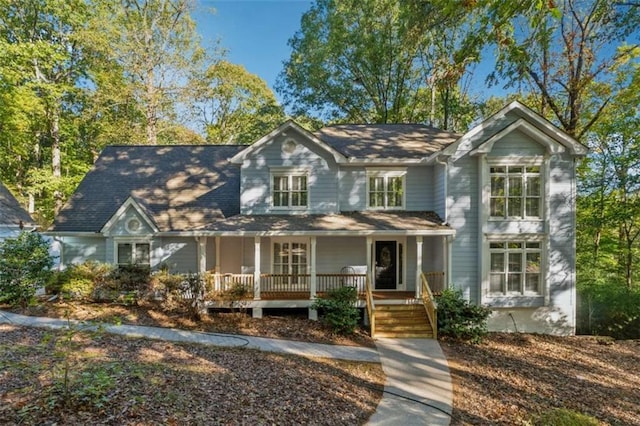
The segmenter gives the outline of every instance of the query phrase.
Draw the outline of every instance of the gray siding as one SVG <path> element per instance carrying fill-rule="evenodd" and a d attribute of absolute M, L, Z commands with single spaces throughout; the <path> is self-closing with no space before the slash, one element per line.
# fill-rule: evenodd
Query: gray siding
<path fill-rule="evenodd" d="M 166 264 L 172 272 L 181 273 L 196 273 L 198 269 L 197 243 L 193 237 L 175 238 L 163 238 L 152 241 L 153 250 L 158 252 L 158 262 Z"/>
<path fill-rule="evenodd" d="M 437 164 L 432 167 L 432 176 L 433 174 L 432 183 L 432 210 L 436 212 L 443 220 L 447 221 L 446 214 L 446 177 L 447 179 L 446 173 L 447 169 L 445 165 Z"/>
<path fill-rule="evenodd" d="M 241 189 L 241 213 L 246 214 L 262 214 L 274 212 L 286 213 L 286 211 L 271 208 L 271 195 L 270 168 L 275 167 L 309 168 L 308 179 L 309 213 L 329 213 L 337 211 L 338 168 L 331 156 L 312 144 L 305 138 L 295 132 L 291 132 L 286 136 L 278 136 L 255 152 L 242 164 Z M 283 142 L 292 137 L 298 144 L 293 153 L 285 153 L 282 148 Z"/>
<path fill-rule="evenodd" d="M 121 218 L 113 224 L 113 226 L 108 231 L 110 235 L 119 236 L 135 236 L 148 235 L 152 233 L 152 229 L 148 226 L 146 222 L 138 212 L 133 208 L 129 207 Z M 136 232 L 129 232 L 127 229 L 127 224 L 130 220 L 134 218 L 138 220 L 141 225 L 140 229 Z"/>
<path fill-rule="evenodd" d="M 366 209 L 366 170 L 362 167 L 347 167 L 349 168 L 344 168 L 340 171 L 339 194 L 339 205 L 341 211 L 361 211 Z"/>
<path fill-rule="evenodd" d="M 455 287 L 462 289 L 464 295 L 472 301 L 479 301 L 478 290 L 480 286 L 479 273 L 478 226 L 479 191 L 478 187 L 479 173 L 477 159 L 466 156 L 453 163 L 449 168 L 448 196 L 449 212 L 449 224 L 455 229 L 457 233 L 453 243 L 452 254 L 452 276 L 450 280 Z"/>
<path fill-rule="evenodd" d="M 491 157 L 518 156 L 539 156 L 544 155 L 546 151 L 544 146 L 535 141 L 529 136 L 519 131 L 513 131 L 494 144 L 492 150 L 487 156 Z"/>
<path fill-rule="evenodd" d="M 366 239 L 363 237 L 342 237 L 338 238 L 324 237 L 318 237 L 316 244 L 316 252 L 317 256 L 316 269 L 317 273 L 340 273 L 343 267 L 348 266 L 358 266 L 367 264 L 366 253 Z"/>
<path fill-rule="evenodd" d="M 431 189 L 433 184 L 433 167 L 420 166 L 422 167 L 409 167 L 407 170 L 406 181 L 406 210 L 413 211 L 433 210 L 433 193 Z"/>
<path fill-rule="evenodd" d="M 104 262 L 108 262 L 111 260 L 106 258 L 106 242 L 104 237 L 63 237 L 62 256 L 62 260 L 65 266 L 73 264 L 79 264 L 87 261 Z"/>

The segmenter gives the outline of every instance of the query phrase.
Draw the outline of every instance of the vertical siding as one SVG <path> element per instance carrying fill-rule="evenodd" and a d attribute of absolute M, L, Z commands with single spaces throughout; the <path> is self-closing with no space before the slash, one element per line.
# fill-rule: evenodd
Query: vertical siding
<path fill-rule="evenodd" d="M 270 190 L 270 167 L 309 167 L 308 189 L 309 195 L 309 212 L 314 213 L 337 212 L 338 168 L 331 156 L 297 133 L 286 136 L 279 135 L 271 142 L 265 145 L 243 163 L 241 173 L 241 210 L 243 214 L 263 214 L 272 212 Z M 283 142 L 292 137 L 298 144 L 296 150 L 289 154 L 284 152 L 282 148 Z M 274 210 L 278 212 L 284 212 L 281 210 Z"/>
<path fill-rule="evenodd" d="M 459 159 L 449 167 L 448 182 L 449 223 L 457 232 L 452 249 L 452 276 L 450 281 L 456 288 L 460 288 L 469 300 L 477 302 L 479 298 L 479 260 L 477 236 L 478 236 L 479 198 L 479 191 L 478 187 L 479 173 L 477 159 L 466 156 Z"/>
<path fill-rule="evenodd" d="M 105 239 L 102 237 L 64 237 L 62 249 L 63 250 L 62 257 L 65 265 L 76 264 L 82 263 L 86 261 L 107 262 Z"/>

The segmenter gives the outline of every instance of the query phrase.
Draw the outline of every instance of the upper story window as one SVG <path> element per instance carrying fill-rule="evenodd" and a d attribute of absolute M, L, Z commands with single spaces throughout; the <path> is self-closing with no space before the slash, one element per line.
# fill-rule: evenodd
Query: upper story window
<path fill-rule="evenodd" d="M 308 205 L 308 179 L 306 173 L 276 173 L 272 174 L 272 199 L 273 207 L 282 208 L 306 208 Z"/>
<path fill-rule="evenodd" d="M 494 218 L 540 218 L 542 201 L 541 178 L 541 167 L 537 165 L 525 166 L 521 165 L 497 166 L 490 166 L 491 191 L 490 196 L 490 216 Z"/>
<path fill-rule="evenodd" d="M 403 209 L 405 204 L 405 178 L 406 172 L 402 171 L 367 171 L 368 209 Z"/>
<path fill-rule="evenodd" d="M 493 295 L 508 295 L 512 296 L 523 295 L 541 295 L 542 291 L 541 259 L 542 253 L 541 242 L 509 241 L 490 242 L 490 274 L 489 293 Z"/>

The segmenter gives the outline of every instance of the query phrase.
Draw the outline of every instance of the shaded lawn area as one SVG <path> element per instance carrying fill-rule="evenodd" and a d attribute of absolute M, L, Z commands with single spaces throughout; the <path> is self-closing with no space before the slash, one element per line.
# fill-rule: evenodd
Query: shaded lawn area
<path fill-rule="evenodd" d="M 384 376 L 380 364 L 360 363 L 285 355 L 240 348 L 221 348 L 138 339 L 131 339 L 100 333 L 68 333 L 11 325 L 0 325 L 0 424 L 109 424 L 113 425 L 134 424 L 323 424 L 330 425 L 363 424 L 375 410 L 382 394 Z M 65 370 L 69 374 L 65 386 Z"/>
<path fill-rule="evenodd" d="M 538 414 L 553 408 L 565 408 L 593 416 L 603 424 L 624 425 L 640 425 L 640 341 L 614 341 L 591 337 L 559 337 L 540 335 L 495 333 L 489 336 L 483 344 L 474 345 L 446 342 L 441 343 L 448 360 L 454 386 L 454 425 L 504 425 L 525 424 Z"/>

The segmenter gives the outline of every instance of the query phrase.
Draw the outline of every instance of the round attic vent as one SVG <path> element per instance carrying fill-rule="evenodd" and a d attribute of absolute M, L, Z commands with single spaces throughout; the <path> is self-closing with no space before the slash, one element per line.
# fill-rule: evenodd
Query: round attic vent
<path fill-rule="evenodd" d="M 128 232 L 132 233 L 136 233 L 140 231 L 141 229 L 141 222 L 136 218 L 132 218 L 126 222 L 126 228 Z"/>
<path fill-rule="evenodd" d="M 282 145 L 282 149 L 284 153 L 290 154 L 294 152 L 297 146 L 297 144 L 294 139 L 289 138 L 284 141 Z"/>

